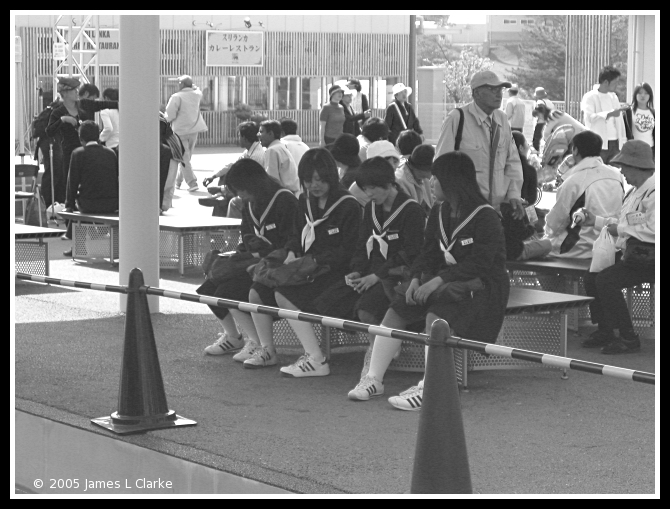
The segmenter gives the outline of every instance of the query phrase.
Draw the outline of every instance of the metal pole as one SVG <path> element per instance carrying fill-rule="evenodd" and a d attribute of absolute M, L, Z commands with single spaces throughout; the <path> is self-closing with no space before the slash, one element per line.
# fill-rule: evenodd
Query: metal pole
<path fill-rule="evenodd" d="M 416 71 L 416 15 L 410 15 L 409 47 L 408 72 L 408 82 L 414 93 L 414 97 L 412 101 L 414 105 L 415 111 L 418 106 L 417 94 Z"/>

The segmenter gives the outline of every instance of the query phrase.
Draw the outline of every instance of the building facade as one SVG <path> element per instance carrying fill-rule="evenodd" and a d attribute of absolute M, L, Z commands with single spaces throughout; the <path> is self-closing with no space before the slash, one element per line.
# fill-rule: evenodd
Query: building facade
<path fill-rule="evenodd" d="M 328 98 L 327 90 L 336 81 L 353 77 L 359 79 L 376 115 L 380 116 L 392 99 L 391 88 L 397 82 L 408 82 L 409 15 L 252 15 L 248 16 L 236 15 L 186 15 L 160 16 L 161 46 L 161 101 L 164 105 L 178 87 L 175 77 L 188 73 L 203 91 L 202 111 L 210 130 L 199 138 L 199 144 L 208 145 L 237 143 L 235 107 L 242 103 L 247 105 L 257 114 L 272 118 L 292 117 L 298 122 L 300 135 L 308 142 L 318 141 L 319 111 Z M 57 21 L 58 16 L 28 15 L 15 17 L 16 35 L 20 37 L 23 48 L 22 80 L 28 93 L 26 103 L 27 117 L 32 118 L 39 110 L 39 101 L 33 91 L 41 86 L 45 92 L 52 90 L 54 72 L 59 63 L 54 58 L 55 29 L 67 40 L 70 22 Z M 261 65 L 207 65 L 212 58 L 213 38 L 234 34 L 253 34 L 262 41 Z M 101 91 L 108 87 L 117 88 L 119 81 L 119 65 L 105 64 L 100 59 L 97 69 L 97 83 L 92 66 L 85 72 L 87 81 L 95 83 Z M 96 28 L 83 27 L 95 47 L 96 36 L 119 30 L 120 16 L 100 15 L 95 20 Z M 84 16 L 73 16 L 74 30 L 84 24 Z M 142 84 L 138 84 L 137 92 L 141 93 Z"/>

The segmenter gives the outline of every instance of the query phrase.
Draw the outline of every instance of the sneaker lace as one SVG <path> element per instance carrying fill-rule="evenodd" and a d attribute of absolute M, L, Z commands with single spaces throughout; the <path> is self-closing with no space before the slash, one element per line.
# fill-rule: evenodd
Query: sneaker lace
<path fill-rule="evenodd" d="M 218 338 L 214 345 L 219 345 L 223 344 L 223 342 L 227 340 L 227 336 L 225 332 L 219 332 L 218 334 Z"/>
<path fill-rule="evenodd" d="M 300 357 L 291 367 L 298 368 L 302 366 L 305 366 L 309 358 L 310 358 L 309 354 L 306 353 Z"/>
<path fill-rule="evenodd" d="M 246 340 L 244 346 L 242 350 L 242 352 L 249 354 L 253 353 L 257 348 L 256 349 L 256 344 L 252 341 L 250 340 Z"/>
<path fill-rule="evenodd" d="M 400 393 L 399 396 L 406 397 L 411 397 L 417 394 L 422 392 L 422 388 L 421 387 L 417 385 L 418 386 L 413 386 L 406 390 Z"/>
<path fill-rule="evenodd" d="M 377 381 L 374 377 L 367 375 L 362 378 L 361 379 L 356 387 L 356 389 L 366 389 L 377 382 Z"/>

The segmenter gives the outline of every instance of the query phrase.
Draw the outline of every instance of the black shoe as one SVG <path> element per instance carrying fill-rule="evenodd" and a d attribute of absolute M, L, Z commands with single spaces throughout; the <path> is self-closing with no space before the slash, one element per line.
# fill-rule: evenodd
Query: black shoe
<path fill-rule="evenodd" d="M 585 348 L 590 348 L 603 347 L 616 340 L 616 336 L 614 335 L 613 331 L 604 331 L 599 329 L 590 334 L 588 338 L 582 341 L 581 345 Z"/>
<path fill-rule="evenodd" d="M 63 252 L 63 255 L 66 257 L 72 257 L 72 248 L 68 250 Z"/>
<path fill-rule="evenodd" d="M 606 354 L 613 354 L 632 353 L 640 351 L 640 343 L 639 339 L 631 340 L 618 339 L 613 341 L 601 349 L 601 353 Z"/>

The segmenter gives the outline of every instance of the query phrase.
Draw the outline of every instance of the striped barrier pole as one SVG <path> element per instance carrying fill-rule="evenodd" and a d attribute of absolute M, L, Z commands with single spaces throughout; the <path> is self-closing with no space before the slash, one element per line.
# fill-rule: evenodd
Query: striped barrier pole
<path fill-rule="evenodd" d="M 275 317 L 303 321 L 346 330 L 409 341 L 415 343 L 426 345 L 429 338 L 424 334 L 398 330 L 346 320 L 260 305 L 163 289 L 147 286 L 143 286 L 138 290 L 147 294 L 234 309 L 250 313 L 268 314 Z M 584 361 L 558 356 L 475 341 L 452 336 L 447 341 L 448 346 L 529 361 L 563 369 L 568 369 L 624 379 L 647 384 L 655 385 L 655 374 L 651 373 Z M 96 290 L 127 293 L 128 287 L 69 281 L 17 272 L 15 277 L 19 279 Z"/>

